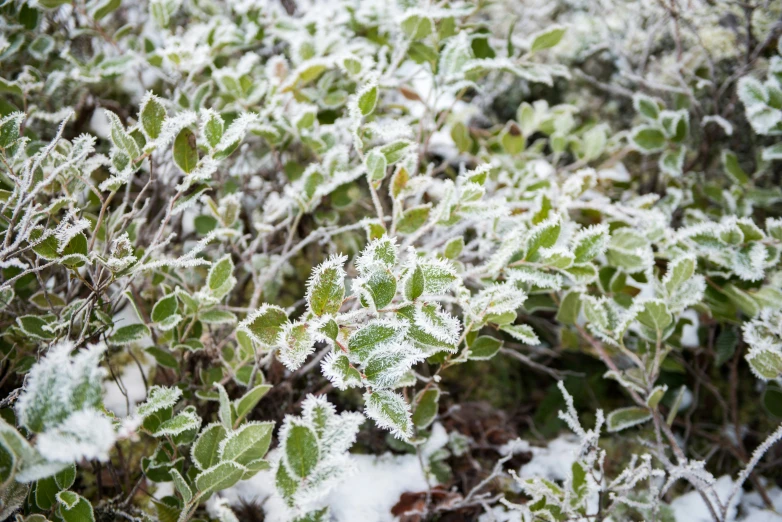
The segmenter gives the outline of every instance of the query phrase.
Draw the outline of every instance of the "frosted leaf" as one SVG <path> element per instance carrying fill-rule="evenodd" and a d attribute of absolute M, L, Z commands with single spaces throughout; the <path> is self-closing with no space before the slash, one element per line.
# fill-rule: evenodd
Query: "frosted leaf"
<path fill-rule="evenodd" d="M 224 133 L 220 141 L 214 148 L 219 152 L 224 153 L 237 146 L 239 142 L 243 139 L 250 125 L 258 121 L 258 115 L 254 113 L 244 113 L 235 119 Z"/>
<path fill-rule="evenodd" d="M 502 331 L 507 333 L 512 337 L 529 345 L 536 345 L 540 344 L 540 340 L 532 328 L 528 325 L 506 325 L 501 327 Z"/>
<path fill-rule="evenodd" d="M 140 103 L 139 110 L 139 124 L 147 139 L 154 140 L 160 135 L 166 114 L 166 110 L 161 100 L 150 91 L 147 91 Z"/>
<path fill-rule="evenodd" d="M 145 417 L 164 409 L 173 407 L 182 395 L 182 390 L 177 387 L 172 387 L 152 386 L 149 390 L 147 400 L 138 406 L 136 412 L 140 417 Z"/>
<path fill-rule="evenodd" d="M 391 391 L 385 390 L 376 390 L 371 393 L 368 392 L 364 395 L 366 415 L 373 420 L 380 428 L 389 430 L 395 437 L 404 440 L 409 439 L 412 435 L 413 430 L 410 407 L 401 395 Z"/>
<path fill-rule="evenodd" d="M 102 380 L 106 372 L 97 365 L 106 349 L 105 345 L 91 345 L 71 357 L 70 352 L 75 348 L 72 342 L 62 342 L 50 348 L 47 354 L 33 366 L 28 375 L 25 386 L 15 406 L 20 424 L 34 432 L 40 432 L 57 426 L 72 413 L 80 409 L 100 407 L 102 400 Z"/>
<path fill-rule="evenodd" d="M 351 366 L 348 356 L 340 352 L 330 352 L 324 359 L 321 364 L 321 369 L 324 376 L 339 390 L 345 390 L 351 387 L 361 386 L 361 375 L 359 371 Z"/>
<path fill-rule="evenodd" d="M 543 289 L 560 290 L 563 284 L 563 277 L 558 274 L 551 274 L 534 268 L 523 266 L 507 270 L 508 280 L 514 283 L 522 283 Z"/>
<path fill-rule="evenodd" d="M 308 323 L 294 322 L 285 325 L 280 335 L 279 344 L 280 344 L 279 355 L 279 359 L 289 370 L 294 371 L 299 368 L 310 354 L 314 352 L 314 342 Z"/>
<path fill-rule="evenodd" d="M 464 69 L 468 61 L 472 59 L 473 55 L 466 32 L 459 32 L 456 36 L 448 39 L 445 46 L 441 52 L 438 71 L 447 81 L 453 81 L 461 78 Z"/>
<path fill-rule="evenodd" d="M 302 418 L 312 425 L 318 435 L 324 454 L 335 454 L 347 451 L 355 441 L 358 430 L 365 419 L 360 413 L 352 412 L 344 412 L 340 414 L 336 414 L 334 406 L 323 396 L 308 395 L 302 405 Z"/>
<path fill-rule="evenodd" d="M 743 327 L 743 335 L 744 339 L 750 347 L 746 357 L 752 371 L 759 378 L 765 380 L 775 379 L 782 374 L 782 311 L 772 311 L 768 309 L 764 309 L 759 316 L 751 321 L 744 323 Z"/>
<path fill-rule="evenodd" d="M 279 435 L 283 454 L 277 464 L 277 488 L 281 496 L 287 500 L 291 506 L 299 507 L 307 505 L 323 497 L 347 475 L 353 472 L 354 467 L 346 452 L 355 441 L 357 432 L 364 419 L 361 414 L 347 412 L 337 415 L 334 408 L 325 398 L 308 395 L 302 405 L 302 417 L 286 416 Z"/>
<path fill-rule="evenodd" d="M 638 407 L 628 407 L 615 410 L 610 413 L 607 418 L 608 432 L 617 432 L 637 425 L 646 422 L 652 418 L 652 414 L 647 409 Z"/>
<path fill-rule="evenodd" d="M 387 269 L 393 268 L 397 262 L 398 258 L 398 248 L 396 244 L 396 238 L 391 238 L 384 236 L 371 241 L 356 260 L 356 267 L 361 275 L 366 276 L 373 272 L 377 266 L 381 266 Z"/>
<path fill-rule="evenodd" d="M 470 314 L 476 319 L 480 316 L 491 314 L 500 314 L 515 311 L 522 306 L 527 297 L 526 293 L 511 283 L 499 283 L 490 286 L 484 289 L 471 299 L 469 303 L 470 309 Z"/>
<path fill-rule="evenodd" d="M 96 459 L 103 461 L 108 460 L 108 452 L 113 447 L 116 437 L 113 424 L 110 419 L 91 407 L 73 412 L 60 424 L 39 434 L 36 442 L 36 446 L 41 455 L 48 460 L 60 462 L 77 462 L 83 459 L 91 460 Z"/>
<path fill-rule="evenodd" d="M 263 304 L 260 308 L 251 314 L 245 319 L 238 324 L 238 329 L 246 334 L 256 342 L 263 346 L 272 346 L 277 343 L 279 334 L 282 332 L 283 326 L 288 322 L 287 315 L 283 309 L 277 306 L 267 304 Z"/>
<path fill-rule="evenodd" d="M 363 364 L 363 372 L 368 382 L 375 388 L 391 388 L 417 363 L 424 359 L 424 354 L 419 350 L 406 342 L 387 344 L 381 348 L 374 350 L 371 355 Z"/>
<path fill-rule="evenodd" d="M 201 424 L 201 419 L 193 410 L 185 409 L 172 418 L 161 423 L 154 433 L 155 436 L 172 436 L 179 435 L 188 431 L 197 430 Z"/>
<path fill-rule="evenodd" d="M 414 315 L 415 325 L 423 331 L 438 340 L 442 342 L 455 345 L 460 337 L 461 327 L 461 323 L 458 318 L 452 316 L 434 304 L 421 304 L 416 305 Z"/>
<path fill-rule="evenodd" d="M 344 278 L 345 274 L 343 267 L 347 260 L 347 256 L 333 256 L 316 267 L 307 283 L 306 299 L 310 311 L 318 316 L 326 314 L 332 315 L 337 313 L 341 307 L 345 292 Z"/>
<path fill-rule="evenodd" d="M 169 116 L 164 121 L 158 136 L 154 141 L 148 142 L 146 149 L 151 150 L 152 148 L 163 149 L 168 146 L 171 142 L 183 129 L 192 125 L 196 122 L 197 116 L 195 112 L 191 111 L 186 111 L 173 117 Z"/>
<path fill-rule="evenodd" d="M 608 227 L 604 224 L 600 224 L 581 229 L 574 236 L 572 240 L 574 254 L 576 263 L 580 263 L 587 262 L 604 253 L 607 246 L 609 235 Z"/>
<path fill-rule="evenodd" d="M 732 271 L 741 279 L 747 281 L 755 281 L 763 278 L 765 273 L 765 262 L 767 254 L 766 248 L 762 243 L 756 242 L 746 249 L 746 247 L 735 251 L 732 261 Z"/>
<path fill-rule="evenodd" d="M 426 259 L 424 260 L 418 260 L 418 265 L 422 270 L 424 277 L 424 293 L 432 295 L 442 294 L 448 291 L 458 279 L 458 275 L 451 262 L 443 259 Z"/>
<path fill-rule="evenodd" d="M 404 338 L 407 333 L 407 325 L 400 321 L 389 319 L 379 319 L 371 321 L 361 328 L 349 336 L 348 341 L 348 347 L 351 358 L 359 362 L 364 362 L 378 350 L 382 350 L 391 345 L 399 342 Z"/>

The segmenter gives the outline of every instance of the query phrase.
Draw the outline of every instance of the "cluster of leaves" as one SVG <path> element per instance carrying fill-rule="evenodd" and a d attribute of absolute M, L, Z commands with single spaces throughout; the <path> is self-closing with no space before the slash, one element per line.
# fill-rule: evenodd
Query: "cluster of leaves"
<path fill-rule="evenodd" d="M 713 491 L 718 464 L 692 460 L 682 439 L 714 444 L 698 426 L 715 424 L 703 389 L 720 403 L 730 463 L 719 471 L 739 474 L 732 498 L 747 479 L 764 493 L 758 464 L 780 437 L 782 356 L 782 195 L 777 161 L 782 159 L 782 26 L 769 24 L 759 4 L 713 6 L 709 1 L 685 14 L 673 3 L 621 2 L 615 16 L 643 27 L 645 47 L 583 7 L 531 10 L 515 21 L 483 2 L 338 0 L 329 4 L 155 0 L 9 0 L 0 4 L 0 347 L 0 516 L 24 521 L 237 519 L 220 493 L 262 472 L 270 476 L 289 521 L 329 521 L 327 495 L 353 468 L 349 448 L 416 452 L 429 480 L 451 482 L 449 463 L 481 444 L 452 429 L 449 450 L 424 450 L 463 396 L 454 374 L 482 380 L 500 358 L 557 380 L 567 408 L 558 416 L 582 443 L 569 478 L 560 484 L 544 479 L 499 480 L 515 450 L 491 463 L 473 489 L 454 487 L 450 509 L 515 509 L 524 520 L 666 518 L 671 497 L 691 486 L 701 494 L 715 521 L 727 521 L 729 505 Z M 585 430 L 561 378 L 618 391 L 600 395 L 595 429 Z M 751 424 L 758 451 L 747 451 L 737 395 L 761 389 L 765 415 Z M 745 52 L 722 50 L 711 33 L 737 16 L 747 16 Z M 599 446 L 608 437 L 632 447 L 632 459 L 615 458 Z M 153 496 L 149 490 L 171 481 L 175 492 Z M 551 388 L 538 409 L 559 400 L 559 390 Z M 427 491 L 422 515 L 437 516 Z M 593 376 L 577 373 L 594 362 L 602 369 Z M 389 433 L 380 449 L 372 434 Z M 631 428 L 644 442 L 633 447 Z M 516 2 L 497 2 L 510 12 Z"/>

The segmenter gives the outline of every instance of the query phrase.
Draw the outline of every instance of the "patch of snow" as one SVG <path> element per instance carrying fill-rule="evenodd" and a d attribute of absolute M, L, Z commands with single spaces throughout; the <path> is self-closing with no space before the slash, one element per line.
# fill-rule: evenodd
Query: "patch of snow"
<path fill-rule="evenodd" d="M 690 325 L 685 325 L 682 330 L 681 339 L 682 345 L 686 347 L 696 347 L 700 346 L 700 342 L 698 336 L 699 319 L 697 313 L 691 309 L 686 309 L 680 316 L 689 320 L 693 323 Z"/>
<path fill-rule="evenodd" d="M 563 435 L 550 442 L 547 447 L 536 447 L 530 446 L 529 449 L 533 454 L 532 460 L 522 466 L 519 472 L 519 477 L 523 479 L 528 478 L 543 478 L 555 481 L 563 481 L 570 475 L 573 464 L 577 458 L 580 447 L 578 439 L 571 435 Z"/>
<path fill-rule="evenodd" d="M 771 488 L 767 488 L 767 493 L 773 505 L 774 511 L 767 509 L 759 493 L 754 491 L 744 494 L 741 503 L 741 509 L 742 517 L 739 519 L 745 522 L 782 522 L 782 493 L 782 489 L 776 487 Z"/>
<path fill-rule="evenodd" d="M 712 522 L 713 520 L 708 508 L 698 491 L 693 490 L 674 499 L 670 504 L 676 520 L 680 522 Z M 733 479 L 729 475 L 724 475 L 715 482 L 713 488 L 715 493 L 721 502 L 726 502 L 732 491 L 734 483 Z M 742 491 L 740 490 L 733 500 L 728 510 L 726 522 L 735 521 L 738 504 L 742 496 Z"/>

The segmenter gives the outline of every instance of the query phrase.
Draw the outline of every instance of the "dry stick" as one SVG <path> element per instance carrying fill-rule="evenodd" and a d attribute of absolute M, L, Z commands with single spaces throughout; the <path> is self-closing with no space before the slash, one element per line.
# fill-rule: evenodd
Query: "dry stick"
<path fill-rule="evenodd" d="M 723 509 L 723 517 L 727 518 L 727 512 L 730 505 L 740 489 L 760 460 L 772 446 L 782 438 L 782 424 L 772 433 L 766 439 L 754 452 L 751 460 L 740 474 L 735 483 L 732 491 Z"/>
<path fill-rule="evenodd" d="M 678 460 L 682 463 L 686 462 L 687 458 L 683 451 L 679 446 L 672 431 L 668 425 L 659 418 L 659 411 L 656 409 L 652 411 L 652 417 L 657 431 L 662 431 Z M 596 340 L 580 325 L 575 325 L 581 334 L 593 347 L 597 352 L 603 362 L 614 372 L 619 373 L 620 371 L 616 364 L 607 353 L 601 343 Z M 715 521 L 721 521 L 711 501 L 704 491 L 696 488 Z M 646 403 L 638 394 L 635 390 L 626 387 L 626 390 L 640 407 L 649 409 Z"/>

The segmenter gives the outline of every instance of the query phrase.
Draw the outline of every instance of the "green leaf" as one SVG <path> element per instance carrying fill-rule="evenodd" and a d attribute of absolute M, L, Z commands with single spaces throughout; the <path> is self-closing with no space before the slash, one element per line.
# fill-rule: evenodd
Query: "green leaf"
<path fill-rule="evenodd" d="M 264 304 L 261 308 L 240 323 L 239 327 L 251 336 L 255 340 L 265 346 L 271 346 L 275 344 L 279 334 L 282 330 L 282 326 L 288 321 L 287 316 L 284 310 L 277 306 Z"/>
<path fill-rule="evenodd" d="M 150 354 L 156 361 L 158 365 L 177 370 L 179 369 L 179 364 L 176 358 L 166 349 L 156 346 L 152 346 L 145 349 L 146 353 Z"/>
<path fill-rule="evenodd" d="M 142 101 L 139 112 L 139 118 L 143 132 L 148 139 L 153 140 L 158 138 L 161 132 L 162 128 L 167 112 L 160 100 L 149 91 Z"/>
<path fill-rule="evenodd" d="M 397 223 L 397 232 L 404 234 L 410 234 L 416 231 L 427 222 L 431 209 L 431 204 L 426 204 L 424 205 L 416 206 L 404 211 Z"/>
<path fill-rule="evenodd" d="M 540 344 L 540 340 L 530 325 L 506 325 L 499 328 L 504 332 L 508 333 L 512 338 L 519 340 L 528 345 L 536 345 Z"/>
<path fill-rule="evenodd" d="M 268 450 L 271 441 L 272 431 L 274 426 L 274 422 L 251 422 L 241 426 L 239 429 L 229 434 L 223 441 L 220 446 L 219 455 L 221 461 L 234 461 L 245 466 L 264 457 Z"/>
<path fill-rule="evenodd" d="M 587 491 L 587 472 L 584 466 L 578 461 L 574 461 L 571 467 L 572 479 L 572 490 L 580 500 Z"/>
<path fill-rule="evenodd" d="M 213 423 L 206 426 L 201 432 L 192 447 L 191 453 L 194 464 L 200 470 L 204 470 L 216 465 L 219 461 L 219 447 L 227 435 L 226 429 L 219 423 Z"/>
<path fill-rule="evenodd" d="M 645 125 L 641 125 L 632 129 L 631 136 L 631 141 L 639 151 L 644 154 L 648 154 L 661 151 L 664 147 L 666 143 L 666 138 L 662 130 L 658 128 Z"/>
<path fill-rule="evenodd" d="M 147 400 L 138 406 L 136 412 L 139 416 L 143 418 L 164 409 L 173 407 L 182 395 L 182 391 L 179 388 L 173 387 L 152 386 L 149 390 Z"/>
<path fill-rule="evenodd" d="M 196 430 L 201 426 L 201 418 L 192 411 L 187 408 L 174 417 L 163 422 L 154 433 L 155 436 L 165 436 L 163 435 L 173 436 L 180 435 L 186 432 Z"/>
<path fill-rule="evenodd" d="M 472 149 L 473 143 L 468 127 L 463 122 L 456 122 L 451 128 L 451 132 L 450 134 L 456 146 L 461 153 L 467 152 Z"/>
<path fill-rule="evenodd" d="M 291 423 L 285 435 L 284 445 L 286 466 L 292 474 L 301 478 L 306 478 L 317 465 L 320 457 L 320 449 L 316 434 L 311 428 L 305 425 Z"/>
<path fill-rule="evenodd" d="M 277 489 L 285 500 L 289 507 L 294 507 L 294 496 L 299 487 L 300 481 L 293 479 L 288 471 L 286 466 L 281 463 L 278 467 L 275 477 L 275 484 Z"/>
<path fill-rule="evenodd" d="M 202 113 L 203 119 L 201 134 L 205 137 L 208 144 L 213 150 L 220 142 L 224 133 L 224 122 L 221 116 L 213 110 L 207 110 Z"/>
<path fill-rule="evenodd" d="M 330 315 L 336 314 L 341 308 L 345 293 L 345 285 L 344 281 L 345 273 L 342 267 L 347 258 L 343 257 L 333 257 L 321 264 L 313 270 L 312 275 L 308 283 L 307 294 L 306 298 L 311 312 L 317 316 Z"/>
<path fill-rule="evenodd" d="M 136 158 L 140 155 L 140 150 L 135 140 L 127 133 L 118 116 L 113 112 L 106 110 L 104 112 L 109 119 L 110 127 L 110 136 L 111 140 L 117 148 L 125 152 L 130 158 L 132 160 Z"/>
<path fill-rule="evenodd" d="M 448 259 L 457 259 L 461 253 L 465 245 L 463 236 L 461 236 L 452 239 L 447 242 L 444 249 L 444 256 Z"/>
<path fill-rule="evenodd" d="M 175 162 L 180 169 L 187 174 L 194 170 L 198 161 L 198 151 L 196 141 L 196 137 L 192 130 L 185 128 L 179 132 L 174 141 L 173 148 L 173 157 Z"/>
<path fill-rule="evenodd" d="M 646 422 L 652 418 L 652 414 L 647 409 L 638 407 L 627 407 L 615 410 L 610 413 L 607 418 L 607 426 L 609 432 L 617 432 Z"/>
<path fill-rule="evenodd" d="M 540 248 L 548 248 L 553 246 L 556 242 L 559 236 L 561 228 L 559 218 L 553 218 L 542 222 L 531 230 L 527 242 L 527 249 L 525 259 L 530 260 L 534 260 L 537 253 Z"/>
<path fill-rule="evenodd" d="M 370 84 L 363 88 L 358 94 L 358 98 L 357 102 L 359 110 L 364 117 L 370 114 L 374 111 L 378 98 L 378 88 L 376 84 Z"/>
<path fill-rule="evenodd" d="M 222 424 L 229 434 L 233 426 L 233 415 L 231 402 L 223 385 L 219 382 L 214 384 L 218 391 L 219 405 L 218 415 Z"/>
<path fill-rule="evenodd" d="M 386 157 L 378 149 L 372 149 L 367 155 L 365 159 L 365 167 L 367 171 L 367 175 L 370 181 L 382 180 L 385 177 L 388 164 Z"/>
<path fill-rule="evenodd" d="M 399 339 L 404 333 L 403 327 L 386 321 L 371 321 L 351 335 L 348 340 L 348 347 L 351 355 L 356 357 L 361 362 L 365 361 L 377 350 L 382 348 L 386 345 Z"/>
<path fill-rule="evenodd" d="M 159 323 L 172 316 L 178 312 L 178 302 L 175 294 L 170 294 L 162 298 L 155 303 L 151 315 L 152 321 Z"/>
<path fill-rule="evenodd" d="M 425 283 L 425 277 L 422 268 L 418 265 L 416 265 L 411 274 L 405 281 L 405 297 L 411 301 L 416 299 L 423 294 Z"/>
<path fill-rule="evenodd" d="M 514 122 L 510 122 L 505 127 L 500 137 L 500 141 L 506 153 L 512 155 L 516 155 L 520 153 L 525 149 L 526 139 L 518 125 Z"/>
<path fill-rule="evenodd" d="M 14 145 L 20 137 L 20 130 L 21 124 L 25 117 L 24 113 L 20 112 L 14 112 L 0 120 L 0 148 L 7 149 Z"/>
<path fill-rule="evenodd" d="M 769 349 L 753 350 L 745 357 L 755 375 L 764 380 L 770 380 L 779 378 L 782 373 L 782 353 Z"/>
<path fill-rule="evenodd" d="M 219 463 L 203 471 L 195 477 L 195 484 L 197 489 L 202 495 L 206 495 L 229 488 L 241 480 L 244 475 L 247 471 L 246 467 L 232 461 L 228 461 Z"/>
<path fill-rule="evenodd" d="M 556 320 L 562 324 L 575 324 L 581 308 L 581 293 L 577 291 L 569 291 L 563 298 L 556 316 Z"/>
<path fill-rule="evenodd" d="M 121 4 L 121 0 L 102 0 L 96 4 L 90 11 L 92 18 L 97 22 L 114 11 L 119 8 Z"/>
<path fill-rule="evenodd" d="M 540 32 L 533 34 L 531 38 L 530 52 L 535 52 L 554 47 L 560 42 L 566 31 L 565 27 L 554 25 Z"/>
<path fill-rule="evenodd" d="M 235 402 L 235 407 L 237 418 L 240 420 L 246 417 L 259 402 L 268 392 L 273 387 L 270 385 L 262 384 L 257 386 L 256 386 L 250 390 L 243 396 Z"/>
<path fill-rule="evenodd" d="M 438 412 L 438 404 L 440 396 L 440 390 L 436 386 L 424 390 L 418 393 L 414 402 L 415 408 L 412 417 L 412 421 L 415 426 L 420 429 L 426 429 L 432 423 Z"/>
<path fill-rule="evenodd" d="M 470 360 L 488 360 L 495 356 L 499 351 L 502 346 L 503 342 L 495 338 L 488 336 L 479 336 L 469 347 L 469 351 L 468 356 Z"/>
<path fill-rule="evenodd" d="M 234 313 L 227 311 L 214 309 L 205 311 L 199 313 L 198 317 L 200 321 L 206 324 L 224 324 L 235 323 L 237 319 Z"/>
<path fill-rule="evenodd" d="M 57 493 L 57 498 L 59 505 L 59 516 L 66 522 L 94 522 L 94 515 L 92 505 L 83 497 L 73 492 L 65 490 Z"/>
<path fill-rule="evenodd" d="M 186 504 L 190 502 L 193 496 L 192 491 L 185 480 L 176 468 L 172 468 L 169 472 L 172 478 L 172 482 L 173 482 L 176 489 L 180 494 Z"/>
<path fill-rule="evenodd" d="M 750 180 L 749 176 L 741 167 L 736 154 L 729 150 L 726 149 L 722 151 L 721 157 L 722 163 L 726 173 L 733 183 L 741 185 L 746 185 Z"/>
<path fill-rule="evenodd" d="M 234 266 L 230 254 L 227 254 L 214 263 L 210 269 L 207 280 L 209 289 L 213 291 L 219 289 L 229 281 L 232 277 Z"/>
<path fill-rule="evenodd" d="M 695 272 L 696 265 L 696 261 L 694 257 L 684 256 L 672 261 L 669 265 L 668 270 L 663 280 L 663 284 L 668 294 L 671 295 L 684 284 L 691 279 Z"/>
<path fill-rule="evenodd" d="M 441 294 L 447 291 L 458 278 L 457 274 L 451 263 L 442 260 L 436 261 L 419 261 L 418 265 L 421 269 L 424 276 L 424 293 L 431 294 Z"/>
<path fill-rule="evenodd" d="M 396 278 L 389 270 L 381 269 L 372 273 L 364 285 L 372 300 L 376 309 L 382 309 L 391 303 L 396 294 L 397 286 Z"/>
<path fill-rule="evenodd" d="M 53 333 L 43 328 L 49 323 L 40 317 L 31 315 L 28 315 L 17 318 L 17 324 L 22 331 L 27 335 L 35 339 L 44 340 L 52 339 L 55 337 Z"/>
<path fill-rule="evenodd" d="M 126 345 L 138 341 L 150 335 L 150 330 L 145 324 L 134 324 L 132 325 L 128 325 L 117 329 L 108 339 L 109 344 L 116 345 Z"/>
<path fill-rule="evenodd" d="M 660 104 L 656 99 L 640 93 L 636 93 L 633 97 L 633 103 L 635 108 L 638 113 L 649 120 L 654 121 L 658 119 L 660 112 Z"/>
<path fill-rule="evenodd" d="M 374 390 L 371 394 L 367 393 L 364 397 L 366 406 L 366 414 L 381 428 L 390 430 L 392 434 L 398 438 L 405 440 L 409 439 L 412 434 L 412 426 L 411 414 L 409 406 L 402 396 L 389 390 Z"/>
<path fill-rule="evenodd" d="M 657 299 L 652 299 L 643 303 L 643 307 L 637 315 L 639 322 L 659 334 L 665 330 L 672 322 L 673 318 L 664 301 Z"/>
<path fill-rule="evenodd" d="M 758 303 L 754 300 L 750 294 L 732 284 L 728 283 L 722 287 L 722 291 L 746 316 L 753 317 L 759 314 L 760 310 Z"/>
<path fill-rule="evenodd" d="M 68 489 L 72 486 L 75 481 L 76 475 L 76 468 L 74 464 L 72 464 L 67 467 L 55 475 L 54 478 L 57 485 L 60 490 Z"/>
<path fill-rule="evenodd" d="M 401 159 L 406 153 L 411 144 L 408 140 L 397 140 L 381 147 L 379 152 L 384 155 L 388 165 L 392 165 Z"/>
<path fill-rule="evenodd" d="M 655 409 L 665 394 L 668 388 L 667 385 L 657 385 L 653 389 L 649 394 L 646 401 L 647 406 L 651 409 Z"/>
<path fill-rule="evenodd" d="M 54 506 L 57 501 L 57 493 L 61 490 L 58 486 L 54 477 L 48 477 L 39 480 L 36 482 L 35 493 L 35 505 L 40 509 L 46 511 L 50 510 Z"/>

